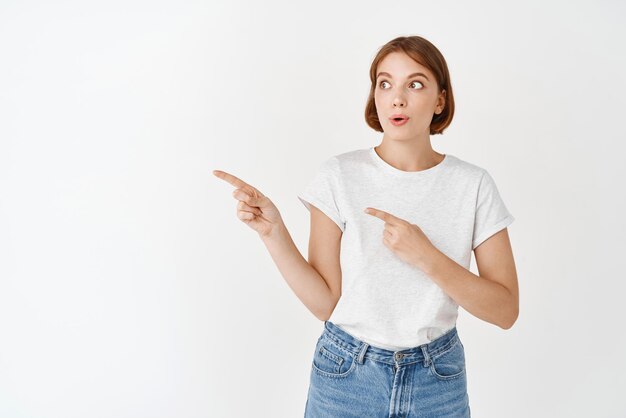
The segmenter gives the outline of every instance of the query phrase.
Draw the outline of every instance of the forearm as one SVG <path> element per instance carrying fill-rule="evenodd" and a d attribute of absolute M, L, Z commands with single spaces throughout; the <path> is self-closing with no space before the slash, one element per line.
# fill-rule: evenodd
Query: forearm
<path fill-rule="evenodd" d="M 334 308 L 333 298 L 330 289 L 323 278 L 307 261 L 301 254 L 291 237 L 286 227 L 282 225 L 271 237 L 261 237 L 264 243 L 281 274 L 291 289 L 306 307 L 320 320 L 325 320 Z"/>
<path fill-rule="evenodd" d="M 427 265 L 421 267 L 426 274 L 441 287 L 443 291 L 457 303 L 474 316 L 499 326 L 504 329 L 510 328 L 517 318 L 517 305 L 510 291 L 501 284 L 476 275 L 450 258 L 435 247 Z"/>

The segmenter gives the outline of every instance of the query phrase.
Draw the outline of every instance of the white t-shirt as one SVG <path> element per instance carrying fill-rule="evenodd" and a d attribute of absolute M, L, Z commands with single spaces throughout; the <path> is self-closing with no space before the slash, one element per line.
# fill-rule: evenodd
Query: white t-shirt
<path fill-rule="evenodd" d="M 347 332 L 371 345 L 395 351 L 414 347 L 431 341 L 455 326 L 458 313 L 458 304 L 420 269 L 403 261 L 383 243 L 384 221 L 363 211 L 367 207 L 381 209 L 420 227 L 435 247 L 462 266 L 470 269 L 471 251 L 489 237 L 511 224 L 514 218 L 507 209 L 490 174 L 482 168 L 449 154 L 437 166 L 424 170 L 411 172 L 398 169 L 385 162 L 372 147 L 343 153 L 332 157 L 322 163 L 314 177 L 298 197 L 309 211 L 312 203 L 338 225 L 343 232 L 341 241 L 340 262 L 342 274 L 342 295 L 329 320 Z"/>

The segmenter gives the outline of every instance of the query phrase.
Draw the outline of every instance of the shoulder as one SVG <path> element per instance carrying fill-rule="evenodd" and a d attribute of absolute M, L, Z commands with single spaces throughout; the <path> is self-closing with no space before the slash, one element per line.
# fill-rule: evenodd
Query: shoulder
<path fill-rule="evenodd" d="M 348 173 L 360 163 L 366 162 L 369 157 L 369 149 L 365 148 L 366 149 L 359 149 L 336 154 L 326 159 L 322 164 L 327 169 L 336 173 Z"/>
<path fill-rule="evenodd" d="M 369 163 L 371 156 L 371 148 L 364 148 L 348 151 L 333 155 L 325 160 L 322 165 L 327 169 L 337 173 L 349 173 L 355 167 L 359 166 L 360 163 Z M 489 176 L 488 172 L 485 168 L 448 153 L 445 162 L 450 174 L 454 177 L 472 181 L 480 182 L 485 175 Z"/>
<path fill-rule="evenodd" d="M 452 177 L 475 183 L 479 183 L 487 172 L 486 169 L 476 164 L 470 162 L 451 154 L 447 154 L 446 158 L 448 159 L 447 164 L 448 170 Z"/>
<path fill-rule="evenodd" d="M 369 148 L 362 148 L 364 149 L 359 149 L 348 151 L 338 154 L 334 155 L 331 159 L 335 159 L 340 165 L 344 165 L 349 164 L 355 162 L 359 162 L 367 159 L 369 155 Z"/>
<path fill-rule="evenodd" d="M 464 173 L 468 175 L 477 176 L 481 176 L 485 170 L 484 168 L 478 165 L 473 163 L 451 154 L 447 154 L 450 158 L 449 165 L 454 167 L 455 169 Z"/>
<path fill-rule="evenodd" d="M 471 190 L 474 190 L 478 194 L 479 198 L 482 196 L 487 196 L 495 194 L 499 194 L 498 188 L 493 177 L 486 168 L 470 162 L 462 160 L 456 157 L 454 157 L 455 166 L 457 166 L 459 171 L 465 179 L 469 179 L 466 185 L 472 185 Z"/>

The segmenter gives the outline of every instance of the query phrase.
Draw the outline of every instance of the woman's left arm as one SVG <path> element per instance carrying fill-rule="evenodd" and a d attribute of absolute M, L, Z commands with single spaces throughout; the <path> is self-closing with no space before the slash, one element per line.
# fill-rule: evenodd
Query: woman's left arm
<path fill-rule="evenodd" d="M 459 305 L 472 314 L 477 317 L 505 329 L 511 328 L 518 318 L 519 310 L 519 294 L 517 274 L 507 227 L 486 240 L 474 249 L 475 257 L 479 275 L 474 274 L 450 258 L 433 246 L 432 251 L 432 256 L 424 258 L 429 261 L 422 262 L 420 268 L 434 281 Z"/>
<path fill-rule="evenodd" d="M 507 228 L 502 229 L 481 243 L 474 250 L 479 276 L 474 274 L 437 249 L 418 226 L 385 211 L 379 209 L 368 207 L 365 212 L 384 221 L 383 243 L 399 257 L 406 262 L 419 268 L 433 280 L 449 296 L 459 305 L 475 316 L 506 329 L 510 329 L 517 319 L 519 302 L 517 275 Z"/>

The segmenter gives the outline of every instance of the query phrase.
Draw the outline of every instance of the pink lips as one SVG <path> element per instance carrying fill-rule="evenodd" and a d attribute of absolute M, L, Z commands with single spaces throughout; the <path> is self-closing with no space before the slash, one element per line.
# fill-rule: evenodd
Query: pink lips
<path fill-rule="evenodd" d="M 401 114 L 394 114 L 396 115 L 392 115 L 389 119 L 391 124 L 395 126 L 401 126 L 405 124 L 409 119 L 409 117 L 405 115 Z"/>

